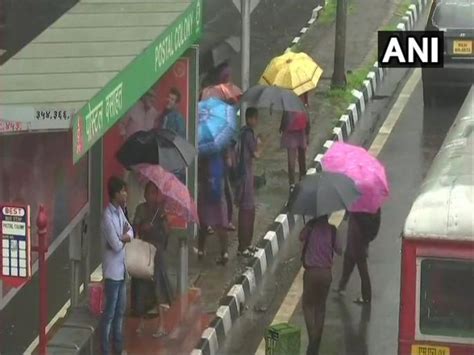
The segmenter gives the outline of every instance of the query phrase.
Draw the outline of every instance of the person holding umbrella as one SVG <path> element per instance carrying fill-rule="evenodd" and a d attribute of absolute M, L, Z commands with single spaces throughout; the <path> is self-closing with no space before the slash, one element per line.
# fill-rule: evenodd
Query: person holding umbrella
<path fill-rule="evenodd" d="M 310 121 L 307 112 L 284 112 L 283 115 L 280 127 L 281 139 L 281 148 L 286 149 L 288 158 L 288 176 L 290 188 L 290 193 L 294 190 L 295 184 L 295 180 L 296 160 L 298 160 L 299 170 L 299 181 L 306 173 L 306 150 L 309 143 L 310 125 Z M 307 93 L 305 93 L 300 96 L 306 108 L 308 107 L 307 98 Z"/>
<path fill-rule="evenodd" d="M 227 152 L 231 141 L 237 130 L 236 111 L 234 107 L 215 97 L 199 102 L 199 117 L 198 128 L 199 144 L 198 203 L 199 217 L 201 226 L 198 243 L 198 256 L 201 260 L 205 254 L 205 244 L 207 232 L 203 227 L 209 227 L 218 234 L 221 245 L 221 254 L 217 261 L 220 264 L 224 265 L 228 262 L 227 241 L 227 229 L 229 225 L 229 217 L 228 198 L 226 198 L 227 176 Z"/>
<path fill-rule="evenodd" d="M 294 195 L 290 198 L 290 211 L 305 216 L 315 216 L 312 220 L 307 223 L 299 236 L 303 244 L 302 261 L 304 269 L 302 305 L 309 341 L 307 349 L 307 355 L 319 355 L 319 349 L 324 323 L 326 302 L 332 278 L 331 271 L 334 253 L 341 254 L 342 250 L 336 235 L 336 228 L 328 222 L 328 217 L 332 212 L 347 209 L 361 196 L 353 180 L 342 174 L 326 172 L 308 175 L 296 186 Z"/>
<path fill-rule="evenodd" d="M 229 259 L 228 250 L 228 234 L 227 230 L 228 224 L 228 211 L 227 200 L 225 194 L 225 158 L 220 154 L 216 154 L 211 156 L 199 157 L 198 172 L 198 213 L 201 226 L 211 227 L 218 237 L 220 245 L 220 255 L 215 262 L 220 265 L 226 265 Z M 205 250 L 207 231 L 200 227 L 198 239 L 198 255 L 199 259 L 203 258 L 205 254 Z"/>
<path fill-rule="evenodd" d="M 376 236 L 380 227 L 381 207 L 389 196 L 389 184 L 384 166 L 364 148 L 344 143 L 337 142 L 332 145 L 323 157 L 322 162 L 324 170 L 343 174 L 351 178 L 361 192 L 361 196 L 348 208 L 349 214 L 349 220 L 346 251 L 344 255 L 344 263 L 343 272 L 337 292 L 343 293 L 353 269 L 357 265 L 361 279 L 361 286 L 362 296 L 354 301 L 360 304 L 366 304 L 371 302 L 371 285 L 367 261 L 369 244 Z"/>
<path fill-rule="evenodd" d="M 165 252 L 167 248 L 169 232 L 169 228 L 163 204 L 163 199 L 159 190 L 152 182 L 148 182 L 145 187 L 145 202 L 137 206 L 133 225 L 136 232 L 140 238 L 156 247 L 154 279 L 154 283 L 147 280 L 134 280 L 137 304 L 136 310 L 141 319 L 137 332 L 142 333 L 144 325 L 143 318 L 146 312 L 146 302 L 147 298 L 156 298 L 159 304 L 159 313 L 160 321 L 159 328 L 153 336 L 158 337 L 165 334 L 163 321 L 166 310 L 168 310 L 172 302 L 173 296 L 173 290 L 167 272 L 165 257 Z"/>
<path fill-rule="evenodd" d="M 154 263 L 154 286 L 159 303 L 160 319 L 159 327 L 154 336 L 159 337 L 166 335 L 163 322 L 165 312 L 173 301 L 174 296 L 167 272 L 165 253 L 167 247 L 169 231 L 167 223 L 167 215 L 177 216 L 190 223 L 198 221 L 196 206 L 187 187 L 179 181 L 176 176 L 159 165 L 153 164 L 138 164 L 133 166 L 133 170 L 137 175 L 140 182 L 145 184 L 145 203 L 138 205 L 134 222 L 137 234 L 147 242 L 153 244 L 156 248 Z M 150 288 L 149 283 L 146 283 L 144 294 Z M 140 316 L 147 310 L 142 306 Z M 141 331 L 141 324 L 137 330 Z"/>
<path fill-rule="evenodd" d="M 287 149 L 288 157 L 288 173 L 290 188 L 290 193 L 293 191 L 295 182 L 295 173 L 296 159 L 298 159 L 300 180 L 306 174 L 306 150 L 309 140 L 310 120 L 307 112 L 308 102 L 308 92 L 316 88 L 317 84 L 322 76 L 323 70 L 310 56 L 302 52 L 296 53 L 290 51 L 282 55 L 273 58 L 267 66 L 259 82 L 260 84 L 276 86 L 285 89 L 290 90 L 302 100 L 304 104 L 304 110 L 285 110 L 280 128 L 281 138 L 281 147 Z"/>
<path fill-rule="evenodd" d="M 306 224 L 301 233 L 299 239 L 303 243 L 303 247 L 301 259 L 304 267 L 302 305 L 309 341 L 307 349 L 307 355 L 318 355 L 324 324 L 327 298 L 332 280 L 332 269 L 334 253 L 341 255 L 342 249 L 337 233 L 336 227 L 328 222 L 328 216 L 324 215 L 312 219 Z"/>

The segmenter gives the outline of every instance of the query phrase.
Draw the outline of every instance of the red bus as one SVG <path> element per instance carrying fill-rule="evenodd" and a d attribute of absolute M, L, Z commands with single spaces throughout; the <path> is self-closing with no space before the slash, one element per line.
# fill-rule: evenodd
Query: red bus
<path fill-rule="evenodd" d="M 474 86 L 472 86 L 421 187 L 421 191 L 415 200 L 405 223 L 402 239 L 402 250 L 399 325 L 399 341 L 398 354 L 403 355 L 474 355 L 474 147 Z"/>

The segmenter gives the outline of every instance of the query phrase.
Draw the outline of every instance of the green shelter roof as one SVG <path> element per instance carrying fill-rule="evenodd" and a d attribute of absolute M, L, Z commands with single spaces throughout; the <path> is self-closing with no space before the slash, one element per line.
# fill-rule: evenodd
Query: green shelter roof
<path fill-rule="evenodd" d="M 178 22 L 185 12 L 190 11 L 190 7 L 201 0 L 82 0 L 78 3 L 8 61 L 0 69 L 0 121 L 34 119 L 31 117 L 25 118 L 25 112 L 29 112 L 34 116 L 38 115 L 38 110 L 54 111 L 59 110 L 67 111 L 68 128 L 71 127 L 71 118 L 95 97 L 111 80 L 115 78 L 172 26 Z"/>

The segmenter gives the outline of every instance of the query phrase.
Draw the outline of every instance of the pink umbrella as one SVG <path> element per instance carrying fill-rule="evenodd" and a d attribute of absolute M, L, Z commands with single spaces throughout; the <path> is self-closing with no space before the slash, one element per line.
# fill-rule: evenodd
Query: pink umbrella
<path fill-rule="evenodd" d="M 164 198 L 164 210 L 171 215 L 180 217 L 184 219 L 188 222 L 193 222 L 198 223 L 197 209 L 196 205 L 187 188 L 175 175 L 165 170 L 160 165 L 141 164 L 133 166 L 133 170 L 137 172 L 140 180 L 144 183 L 150 181 L 155 184 L 160 191 Z"/>
<path fill-rule="evenodd" d="M 343 143 L 335 142 L 324 155 L 322 161 L 323 169 L 330 172 L 342 173 L 351 178 L 355 182 L 357 187 L 362 194 L 360 198 L 354 202 L 350 209 L 352 212 L 362 212 L 375 213 L 382 205 L 389 196 L 389 186 L 384 166 L 372 155 L 368 151 L 361 147 Z"/>

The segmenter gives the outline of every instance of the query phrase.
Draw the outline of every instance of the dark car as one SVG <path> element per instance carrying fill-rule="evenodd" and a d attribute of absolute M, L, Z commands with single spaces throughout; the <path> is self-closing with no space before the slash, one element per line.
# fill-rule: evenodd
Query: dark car
<path fill-rule="evenodd" d="M 473 50 L 474 36 L 474 0 L 433 0 L 426 28 L 427 31 L 444 31 L 444 68 L 423 68 L 422 73 L 424 102 L 426 106 L 432 106 L 440 95 L 441 90 L 468 90 L 470 86 L 474 83 L 474 54 Z"/>

